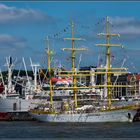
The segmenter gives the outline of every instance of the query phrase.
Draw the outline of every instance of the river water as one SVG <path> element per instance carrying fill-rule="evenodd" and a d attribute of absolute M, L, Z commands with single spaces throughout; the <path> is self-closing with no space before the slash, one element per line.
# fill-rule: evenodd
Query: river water
<path fill-rule="evenodd" d="M 77 123 L 52 123 L 48 123 L 33 121 L 8 121 L 1 121 L 0 124 L 0 138 L 139 138 L 140 136 L 140 122 L 128 123 L 85 123 L 87 124 L 81 123 L 83 124 Z"/>

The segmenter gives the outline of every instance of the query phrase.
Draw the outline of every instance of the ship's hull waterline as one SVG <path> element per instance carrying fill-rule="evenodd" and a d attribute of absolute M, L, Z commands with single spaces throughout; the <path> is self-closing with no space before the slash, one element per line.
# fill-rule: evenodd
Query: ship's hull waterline
<path fill-rule="evenodd" d="M 16 120 L 20 121 L 18 120 L 22 121 L 29 120 L 27 121 L 34 120 L 29 114 L 28 111 L 33 108 L 37 106 L 32 100 L 28 100 L 17 98 L 18 99 L 14 98 L 9 98 L 11 99 L 6 98 L 2 99 L 1 97 L 0 102 L 0 121 L 5 121 L 3 120 L 7 121 L 12 120 L 16 121 Z"/>
<path fill-rule="evenodd" d="M 73 114 L 74 113 L 70 114 L 46 114 L 36 113 L 30 112 L 31 116 L 40 121 L 49 122 L 131 122 L 133 121 L 135 114 L 136 116 L 137 110 L 135 109 L 130 109 L 132 110 L 126 109 L 128 110 L 121 110 L 107 111 L 103 112 L 89 113 Z"/>

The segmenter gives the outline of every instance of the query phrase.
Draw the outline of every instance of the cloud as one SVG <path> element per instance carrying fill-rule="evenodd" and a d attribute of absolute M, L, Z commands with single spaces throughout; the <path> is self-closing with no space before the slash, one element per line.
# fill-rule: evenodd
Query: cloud
<path fill-rule="evenodd" d="M 38 10 L 31 9 L 19 8 L 15 7 L 7 6 L 3 4 L 0 4 L 0 23 L 8 23 L 12 22 L 16 23 L 14 22 L 19 22 L 26 21 L 26 22 L 34 20 L 32 21 L 50 21 L 53 19 L 45 13 L 42 12 Z"/>
<path fill-rule="evenodd" d="M 109 17 L 109 21 L 112 23 L 116 24 L 117 25 L 122 25 L 130 23 L 134 23 L 137 21 L 133 18 L 135 17 Z"/>
<path fill-rule="evenodd" d="M 140 29 L 139 29 L 136 27 L 132 25 L 127 25 L 127 26 L 122 28 L 118 28 L 118 29 L 119 30 L 115 29 L 122 34 L 127 34 L 136 35 L 140 35 Z"/>
<path fill-rule="evenodd" d="M 140 35 L 140 20 L 138 20 L 133 17 L 111 17 L 109 18 L 112 25 L 115 25 L 114 28 L 113 32 L 119 32 L 120 34 L 127 35 L 134 35 L 135 37 L 139 35 Z"/>
<path fill-rule="evenodd" d="M 13 35 L 4 34 L 0 34 L 0 47 L 1 49 L 5 49 L 7 52 L 8 50 L 7 49 L 18 49 L 19 48 L 20 49 L 26 46 L 26 39 L 18 37 L 12 36 Z"/>
<path fill-rule="evenodd" d="M 23 55 L 24 57 L 28 46 L 27 45 L 27 40 L 23 38 L 14 36 L 13 35 L 5 34 L 0 34 L 0 58 L 1 64 L 2 66 L 5 62 L 5 59 L 4 58 L 8 56 L 12 56 L 14 58 L 21 58 Z"/>

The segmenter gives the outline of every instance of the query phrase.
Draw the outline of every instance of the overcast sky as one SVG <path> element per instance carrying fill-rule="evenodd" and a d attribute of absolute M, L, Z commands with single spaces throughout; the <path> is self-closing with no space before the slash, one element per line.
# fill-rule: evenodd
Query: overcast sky
<path fill-rule="evenodd" d="M 70 24 L 73 19 L 75 23 L 75 36 L 84 38 L 86 41 L 80 41 L 76 42 L 76 47 L 84 47 L 89 49 L 85 52 L 79 52 L 76 59 L 77 67 L 86 66 L 92 65 L 95 66 L 100 63 L 105 63 L 105 48 L 97 47 L 94 45 L 97 43 L 105 43 L 105 38 L 98 37 L 96 33 L 105 32 L 105 17 L 108 16 L 110 21 L 110 32 L 115 33 L 119 33 L 121 36 L 118 38 L 112 39 L 112 43 L 122 44 L 125 48 L 112 48 L 112 64 L 116 66 L 116 67 L 121 66 L 125 61 L 124 66 L 129 68 L 133 72 L 140 72 L 140 11 L 140 2 L 0 2 L 0 46 L 1 52 L 0 59 L 1 63 L 0 64 L 1 68 L 3 67 L 4 63 L 6 57 L 10 55 L 15 59 L 17 59 L 16 66 L 20 64 L 22 57 L 24 57 L 29 69 L 29 57 L 31 57 L 34 63 L 39 63 L 43 67 L 47 67 L 47 58 L 45 52 L 46 45 L 45 38 L 49 35 L 51 48 L 54 52 L 54 55 L 52 59 L 52 66 L 62 65 L 70 69 L 71 64 L 70 57 L 70 52 L 62 52 L 61 48 L 67 47 L 71 47 L 71 42 L 62 40 L 65 37 L 71 37 L 71 28 Z"/>

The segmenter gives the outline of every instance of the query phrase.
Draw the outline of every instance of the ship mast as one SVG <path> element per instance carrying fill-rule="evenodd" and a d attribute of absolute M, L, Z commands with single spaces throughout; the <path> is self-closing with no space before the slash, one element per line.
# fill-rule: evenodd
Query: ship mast
<path fill-rule="evenodd" d="M 34 91 L 37 91 L 37 85 L 38 87 L 37 82 L 37 67 L 40 67 L 38 66 L 40 65 L 36 64 L 31 65 L 34 67 Z"/>
<path fill-rule="evenodd" d="M 97 35 L 101 36 L 105 36 L 106 38 L 106 44 L 96 44 L 97 46 L 101 46 L 106 47 L 106 69 L 107 81 L 106 85 L 107 83 L 107 90 L 108 102 L 108 106 L 110 110 L 111 108 L 112 103 L 111 100 L 112 96 L 111 95 L 111 87 L 108 85 L 111 85 L 111 73 L 110 73 L 112 68 L 111 67 L 111 60 L 110 53 L 111 55 L 110 47 L 119 47 L 122 45 L 118 44 L 111 44 L 110 42 L 110 38 L 112 37 L 121 36 L 118 34 L 111 34 L 109 31 L 109 19 L 110 18 L 106 17 L 106 33 L 100 33 Z"/>
<path fill-rule="evenodd" d="M 7 89 L 4 91 L 6 91 L 6 95 L 9 94 L 11 94 L 13 92 L 12 81 L 12 70 L 13 66 L 12 57 L 11 56 L 8 58 L 6 58 L 6 64 L 7 62 L 6 66 L 8 67 L 8 78 Z"/>
<path fill-rule="evenodd" d="M 128 70 L 125 68 L 112 68 L 111 65 L 111 60 L 110 56 L 111 54 L 110 47 L 120 47 L 123 45 L 117 44 L 111 44 L 110 42 L 110 38 L 113 37 L 121 36 L 118 34 L 111 34 L 109 31 L 109 20 L 107 16 L 106 19 L 106 33 L 100 33 L 97 35 L 101 36 L 105 36 L 106 38 L 106 43 L 104 44 L 96 44 L 96 46 L 99 46 L 106 47 L 106 67 L 104 68 L 93 68 L 93 70 L 103 70 L 103 73 L 102 71 L 96 72 L 84 71 L 76 71 L 75 66 L 75 51 L 86 50 L 85 48 L 75 48 L 74 42 L 76 41 L 74 40 L 81 40 L 81 38 L 75 38 L 74 35 L 74 24 L 72 21 L 72 38 L 66 38 L 64 39 L 71 40 L 72 40 L 72 48 L 63 48 L 63 50 L 67 50 L 72 51 L 72 71 L 64 71 L 69 73 L 68 74 L 64 74 L 62 73 L 58 75 L 61 76 L 73 76 L 73 87 L 60 87 L 56 89 L 73 89 L 74 93 L 75 108 L 76 106 L 77 108 L 77 93 L 76 95 L 77 89 L 83 89 L 100 88 L 107 88 L 108 104 L 108 109 L 110 110 L 112 105 L 111 98 L 112 97 L 111 93 L 111 89 L 115 87 L 128 87 L 125 85 L 112 85 L 111 80 L 111 75 L 114 74 L 126 74 L 129 72 L 125 72 L 121 70 Z M 105 74 L 107 76 L 106 85 L 94 85 L 86 87 L 86 86 L 81 87 L 77 87 L 77 81 L 76 77 L 81 76 L 91 76 L 93 74 L 97 74 L 95 75 L 101 74 Z M 119 70 L 120 70 L 120 72 L 116 71 Z M 88 74 L 86 73 L 88 72 Z"/>
<path fill-rule="evenodd" d="M 52 90 L 52 81 L 51 68 L 51 55 L 52 53 L 50 49 L 50 46 L 48 37 L 47 36 L 47 40 L 48 48 L 47 46 L 46 51 L 48 59 L 48 69 L 49 77 L 50 91 L 50 102 L 52 109 L 53 107 L 53 103 Z"/>
<path fill-rule="evenodd" d="M 73 85 L 74 99 L 75 107 L 76 109 L 78 105 L 77 104 L 77 80 L 76 71 L 75 56 L 75 52 L 78 51 L 83 51 L 87 49 L 83 48 L 75 48 L 75 41 L 78 40 L 76 41 L 80 40 L 84 40 L 80 38 L 75 38 L 74 34 L 74 30 L 75 24 L 74 26 L 74 21 L 71 22 L 72 33 L 72 37 L 70 38 L 64 38 L 64 40 L 71 40 L 72 42 L 72 47 L 70 48 L 65 48 L 61 49 L 64 51 L 65 50 L 71 51 L 72 66 L 73 80 Z"/>

